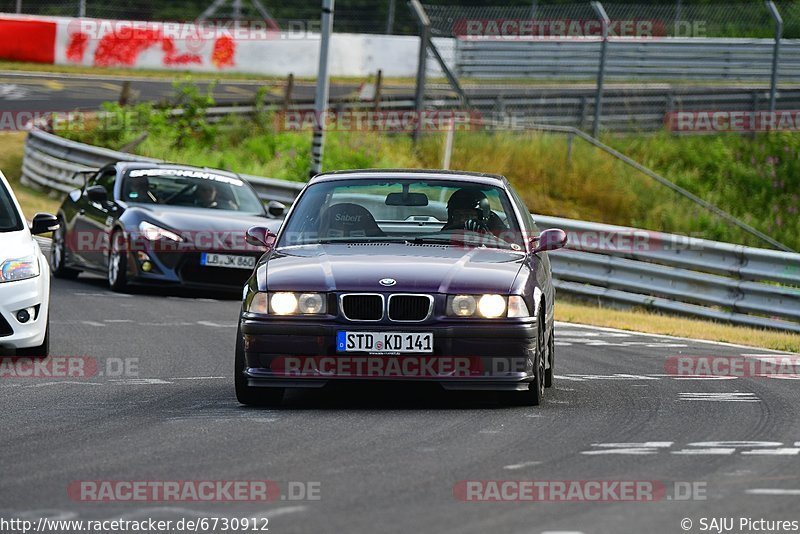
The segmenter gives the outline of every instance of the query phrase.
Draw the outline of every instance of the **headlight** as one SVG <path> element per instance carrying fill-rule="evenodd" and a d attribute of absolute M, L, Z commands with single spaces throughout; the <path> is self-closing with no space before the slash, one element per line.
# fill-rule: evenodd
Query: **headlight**
<path fill-rule="evenodd" d="M 317 293 L 300 293 L 284 292 L 268 293 L 260 292 L 254 294 L 250 302 L 247 307 L 247 311 L 251 313 L 282 315 L 316 315 L 325 314 L 327 310 L 325 294 Z"/>
<path fill-rule="evenodd" d="M 183 240 L 178 234 L 155 225 L 146 221 L 142 221 L 139 225 L 139 230 L 142 236 L 151 241 L 157 241 L 163 238 L 178 242 L 182 242 Z"/>
<path fill-rule="evenodd" d="M 518 295 L 507 297 L 496 294 L 489 294 L 485 295 L 452 295 L 448 297 L 446 315 L 458 317 L 479 317 L 491 319 L 504 317 L 515 318 L 530 316 L 527 306 L 523 297 Z"/>
<path fill-rule="evenodd" d="M 271 311 L 278 315 L 288 315 L 296 313 L 298 309 L 298 300 L 294 293 L 279 292 L 271 295 L 270 302 Z"/>
<path fill-rule="evenodd" d="M 40 273 L 40 268 L 38 260 L 34 255 L 22 258 L 14 259 L 9 259 L 0 264 L 0 283 L 22 280 L 37 277 Z"/>
<path fill-rule="evenodd" d="M 450 311 L 457 316 L 471 316 L 475 314 L 477 307 L 477 303 L 476 298 L 470 295 L 457 295 L 452 297 L 449 306 Z"/>
<path fill-rule="evenodd" d="M 501 295 L 483 295 L 478 302 L 478 311 L 483 317 L 490 318 L 496 318 L 502 316 L 506 310 L 506 301 Z"/>

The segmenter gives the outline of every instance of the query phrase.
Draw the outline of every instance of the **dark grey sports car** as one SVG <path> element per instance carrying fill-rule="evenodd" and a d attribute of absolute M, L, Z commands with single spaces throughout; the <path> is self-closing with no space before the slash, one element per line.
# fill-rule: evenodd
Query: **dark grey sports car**
<path fill-rule="evenodd" d="M 312 179 L 295 202 L 277 236 L 266 226 L 250 228 L 248 240 L 269 247 L 246 285 L 235 354 L 235 390 L 240 403 L 260 405 L 279 404 L 286 387 L 320 387 L 334 380 L 407 380 L 434 381 L 449 389 L 499 390 L 515 403 L 537 405 L 552 382 L 555 359 L 553 319 L 554 292 L 547 251 L 565 246 L 566 234 L 560 230 L 538 231 L 526 207 L 503 176 L 444 171 L 374 170 L 326 173 Z"/>
<path fill-rule="evenodd" d="M 281 224 L 284 206 L 273 202 L 267 210 L 251 186 L 236 174 L 218 170 L 168 164 L 119 162 L 107 166 L 89 176 L 83 188 L 70 192 L 58 212 L 60 227 L 54 234 L 50 265 L 55 277 L 74 278 L 83 270 L 107 275 L 109 286 L 116 291 L 122 291 L 130 284 L 147 284 L 176 285 L 209 289 L 241 289 L 265 248 L 246 243 L 246 230 L 256 224 L 276 232 Z"/>

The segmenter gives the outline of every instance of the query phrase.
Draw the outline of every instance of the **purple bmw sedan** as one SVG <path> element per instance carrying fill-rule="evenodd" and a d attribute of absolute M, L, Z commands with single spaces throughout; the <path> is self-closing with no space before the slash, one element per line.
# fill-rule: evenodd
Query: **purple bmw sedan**
<path fill-rule="evenodd" d="M 277 236 L 262 226 L 248 230 L 248 243 L 268 246 L 245 287 L 235 353 L 235 390 L 240 403 L 252 405 L 279 405 L 286 388 L 321 387 L 335 380 L 435 381 L 447 389 L 496 391 L 513 404 L 538 405 L 554 379 L 554 291 L 547 251 L 565 246 L 567 234 L 554 228 L 540 233 L 524 203 L 503 176 L 463 172 L 406 170 L 363 170 L 326 173 L 314 177 L 298 196 Z"/>

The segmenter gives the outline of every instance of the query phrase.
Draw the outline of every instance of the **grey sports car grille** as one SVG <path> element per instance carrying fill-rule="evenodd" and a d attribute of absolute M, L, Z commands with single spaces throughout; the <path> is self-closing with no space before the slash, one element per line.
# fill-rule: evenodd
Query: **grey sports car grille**
<path fill-rule="evenodd" d="M 394 321 L 413 322 L 425 320 L 430 314 L 432 303 L 432 297 L 425 295 L 409 295 L 399 294 L 389 296 L 389 316 L 390 320 Z"/>
<path fill-rule="evenodd" d="M 351 294 L 342 296 L 342 310 L 345 317 L 350 320 L 359 321 L 377 321 L 383 318 L 383 296 L 375 294 Z"/>

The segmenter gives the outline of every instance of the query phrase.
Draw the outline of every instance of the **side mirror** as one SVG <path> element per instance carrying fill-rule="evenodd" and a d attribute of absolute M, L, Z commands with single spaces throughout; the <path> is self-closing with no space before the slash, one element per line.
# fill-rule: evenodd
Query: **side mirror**
<path fill-rule="evenodd" d="M 533 253 L 543 252 L 563 248 L 567 242 L 567 235 L 562 229 L 549 229 L 543 231 L 539 236 L 531 239 L 531 242 Z M 537 239 L 539 243 L 534 243 Z"/>
<path fill-rule="evenodd" d="M 280 202 L 272 200 L 268 202 L 267 207 L 267 211 L 269 215 L 275 218 L 282 217 L 280 216 L 284 215 L 287 209 L 286 205 Z"/>
<path fill-rule="evenodd" d="M 37 213 L 33 218 L 30 229 L 31 233 L 35 235 L 39 235 L 49 233 L 59 229 L 60 225 L 57 218 L 53 215 L 45 213 Z"/>
<path fill-rule="evenodd" d="M 86 195 L 88 199 L 92 202 L 100 204 L 104 204 L 108 202 L 108 195 L 106 189 L 102 186 L 96 185 L 86 189 Z"/>
<path fill-rule="evenodd" d="M 79 177 L 81 182 L 80 186 L 82 189 L 86 184 L 87 178 L 91 175 L 96 174 L 97 170 L 93 169 L 94 170 L 90 170 L 78 171 L 74 172 L 71 178 L 73 185 L 79 185 L 75 183 Z"/>
<path fill-rule="evenodd" d="M 251 245 L 259 247 L 267 247 L 267 249 L 271 249 L 275 242 L 277 236 L 267 228 L 256 226 L 247 230 L 246 237 L 246 242 Z"/>

